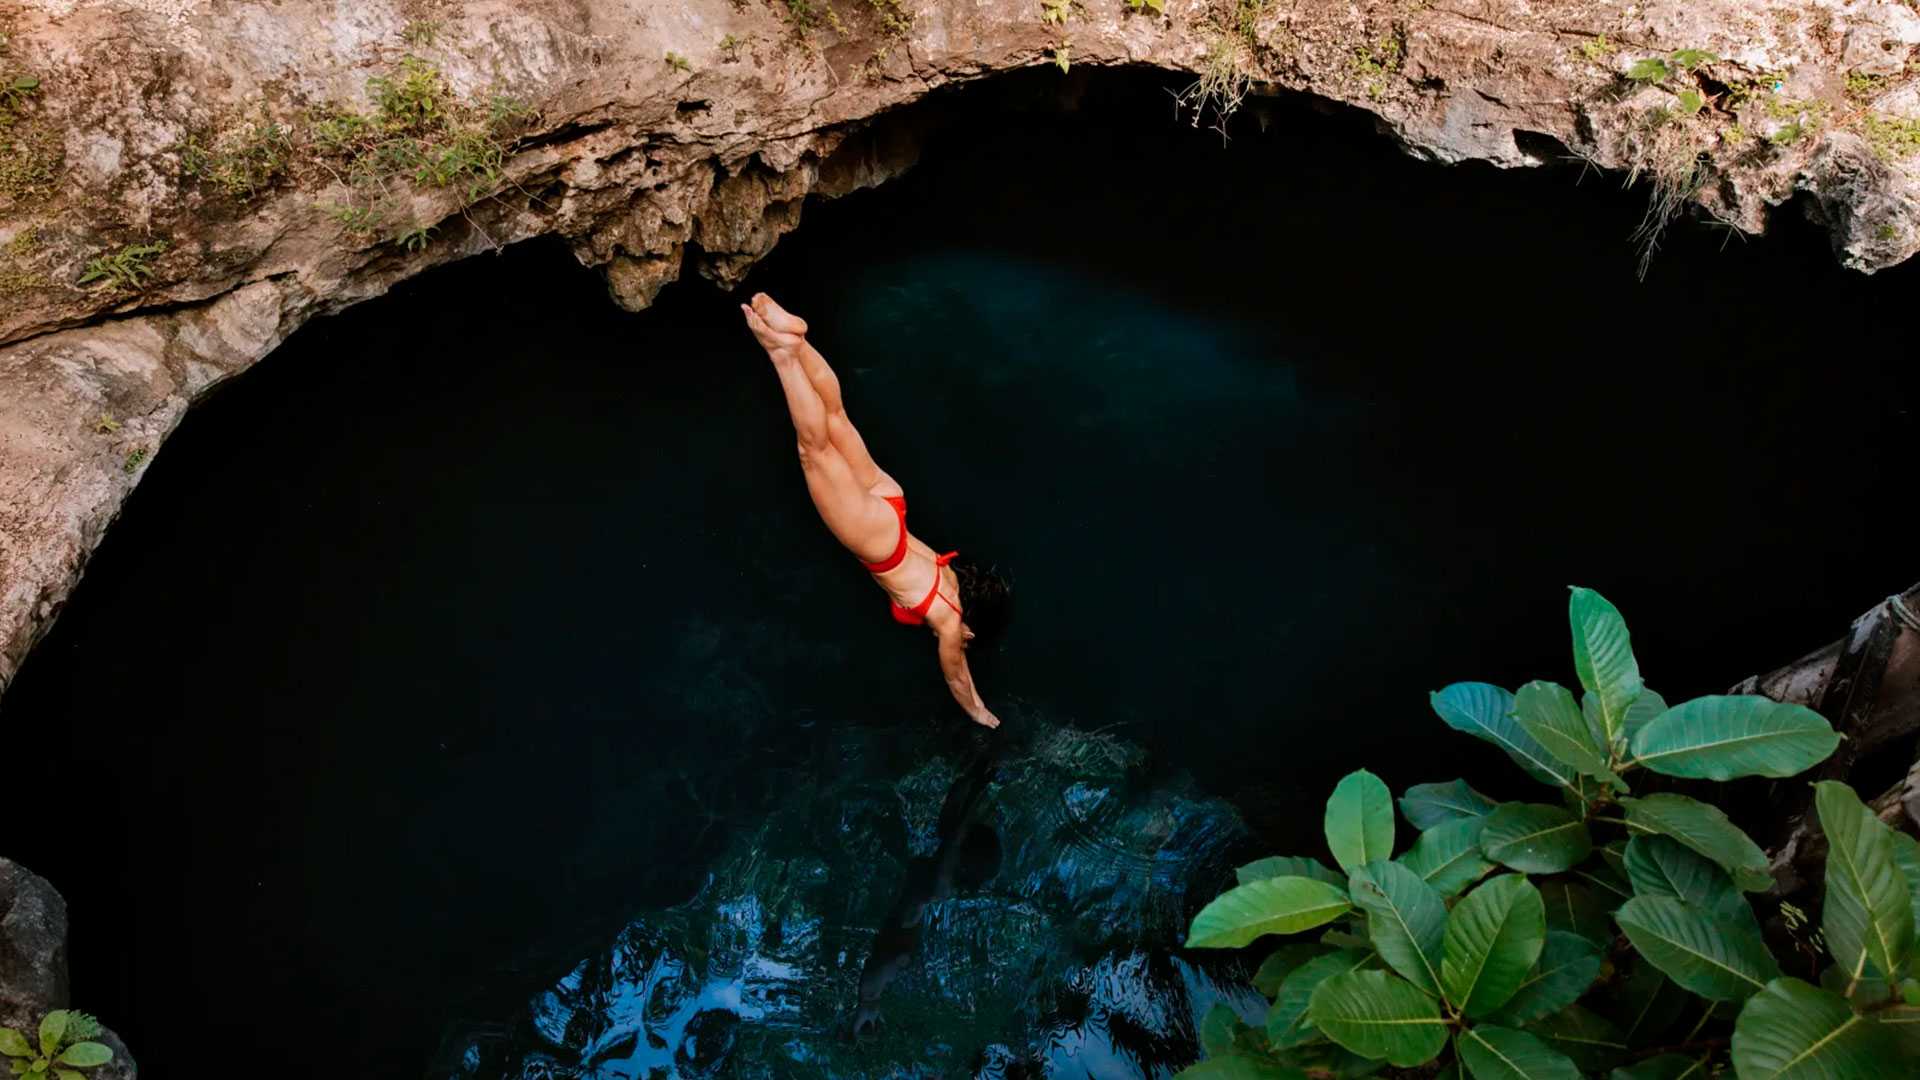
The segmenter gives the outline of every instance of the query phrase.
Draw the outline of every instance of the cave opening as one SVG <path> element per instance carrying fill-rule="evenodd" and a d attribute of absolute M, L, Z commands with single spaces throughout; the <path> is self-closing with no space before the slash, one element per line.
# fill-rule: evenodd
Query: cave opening
<path fill-rule="evenodd" d="M 1890 531 L 1917 390 L 1898 313 L 1919 272 L 1909 265 L 1867 279 L 1835 267 L 1820 233 L 1785 211 L 1764 240 L 1678 227 L 1641 284 L 1630 245 L 1642 198 L 1564 169 L 1442 168 L 1405 158 L 1354 114 L 1258 100 L 1226 140 L 1174 117 L 1160 76 L 1106 72 L 1066 97 L 1003 79 L 950 98 L 916 168 L 880 189 L 817 205 L 747 281 L 808 318 L 876 455 L 914 499 L 915 531 L 1010 569 L 1021 611 L 1004 648 L 975 662 L 1025 761 L 1061 729 L 1102 732 L 1145 749 L 1126 796 L 1175 818 L 1207 792 L 1230 801 L 1249 831 L 1188 836 L 1198 898 L 1237 854 L 1316 848 L 1321 797 L 1360 747 L 1392 787 L 1462 775 L 1498 790 L 1506 778 L 1431 719 L 1425 692 L 1457 679 L 1566 681 L 1565 586 L 1596 586 L 1624 610 L 1651 683 L 1671 698 L 1713 691 L 1819 644 L 1912 573 Z M 649 912 L 687 901 L 756 836 L 838 898 L 809 949 L 846 952 L 817 991 L 852 1015 L 861 950 L 930 850 L 914 813 L 979 739 L 947 702 L 926 642 L 900 629 L 806 504 L 778 391 L 725 294 L 688 279 L 639 315 L 621 313 L 557 242 L 536 242 L 435 272 L 297 334 L 268 362 L 214 394 L 166 445 L 0 709 L 16 763 L 9 851 L 68 895 L 76 1001 L 109 1021 L 159 1075 L 188 1071 L 217 1031 L 223 1054 L 279 1076 L 450 1074 L 470 1046 L 531 1061 L 554 1036 L 528 1002 Z M 1092 1025 L 1084 987 L 978 1014 L 902 1009 L 893 1038 L 949 1046 L 966 1067 L 1063 1044 Z M 1001 901 L 994 932 L 1042 935 L 1065 918 L 1009 885 L 1036 854 L 1003 819 L 965 892 Z M 1089 876 L 1142 874 L 1177 908 L 1187 894 L 1138 866 L 1139 813 L 1080 816 L 1112 834 L 1072 863 Z M 1130 1039 L 1109 1008 L 1099 1051 L 1142 1070 L 1191 1050 L 1188 1020 Z M 746 1054 L 755 1017 L 705 1003 L 678 1027 Z M 595 1043 L 598 1060 L 670 1060 L 686 1049 L 634 1032 Z M 1174 985 L 1158 924 L 1137 931 L 1145 985 Z M 1094 951 L 1061 941 L 1070 963 L 1124 965 L 1126 926 Z M 906 963 L 957 963 L 922 940 Z M 938 999 L 939 978 L 891 990 Z"/>

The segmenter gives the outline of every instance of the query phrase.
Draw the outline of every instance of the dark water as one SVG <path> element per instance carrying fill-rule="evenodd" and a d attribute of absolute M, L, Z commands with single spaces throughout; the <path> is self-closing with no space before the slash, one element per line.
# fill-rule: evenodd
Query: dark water
<path fill-rule="evenodd" d="M 902 905 L 924 914 L 880 1002 L 891 1021 L 847 1069 L 922 1061 L 961 1070 L 1043 1060 L 1050 1075 L 1135 1076 L 1192 1053 L 1190 1018 L 1212 983 L 1166 951 L 1181 919 L 1245 850 L 1318 851 L 1319 804 L 1334 778 L 1364 762 L 1397 787 L 1464 774 L 1500 788 L 1503 767 L 1431 718 L 1424 693 L 1454 679 L 1568 679 L 1564 586 L 1597 586 L 1627 613 L 1648 681 L 1672 699 L 1715 689 L 1816 646 L 1916 572 L 1893 513 L 1916 397 L 1903 314 L 1920 279 L 1911 266 L 1866 280 L 1834 269 L 1821 237 L 1789 213 L 1764 243 L 1681 228 L 1642 286 L 1625 242 L 1640 201 L 1564 170 L 1517 174 L 1406 161 L 1356 119 L 1282 107 L 1231 143 L 1169 122 L 1158 85 L 1114 77 L 1065 117 L 1027 80 L 974 94 L 906 180 L 808 213 L 752 282 L 808 317 L 878 458 L 909 490 L 916 533 L 1011 569 L 1021 611 L 1003 650 L 974 662 L 1010 736 L 991 746 L 945 700 L 928 639 L 892 625 L 882 597 L 811 516 L 775 383 L 725 295 L 688 282 L 641 316 L 619 314 L 557 246 L 534 245 L 439 272 L 297 335 L 267 364 L 214 396 L 160 453 L 64 614 L 0 707 L 15 779 L 1 849 L 53 879 L 73 903 L 76 1000 L 122 1031 L 156 1076 L 184 1074 L 210 1044 L 265 1076 L 414 1075 L 474 1053 L 472 1074 L 562 1075 L 585 1054 L 609 1077 L 701 1068 L 723 1050 L 740 1075 L 800 1075 L 779 1053 L 833 1071 L 865 961 Z M 938 808 L 983 751 L 996 769 L 939 888 Z M 633 995 L 675 984 L 672 1024 Z"/>

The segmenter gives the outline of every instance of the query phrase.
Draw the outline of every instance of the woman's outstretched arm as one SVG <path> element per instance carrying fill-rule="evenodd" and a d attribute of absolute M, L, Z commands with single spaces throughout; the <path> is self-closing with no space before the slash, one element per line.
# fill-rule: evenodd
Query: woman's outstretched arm
<path fill-rule="evenodd" d="M 985 705 L 972 678 L 966 659 L 965 644 L 967 633 L 959 616 L 950 616 L 934 621 L 934 630 L 938 638 L 938 652 L 940 665 L 950 691 L 958 704 L 974 721 L 988 728 L 997 728 L 1001 722 Z"/>

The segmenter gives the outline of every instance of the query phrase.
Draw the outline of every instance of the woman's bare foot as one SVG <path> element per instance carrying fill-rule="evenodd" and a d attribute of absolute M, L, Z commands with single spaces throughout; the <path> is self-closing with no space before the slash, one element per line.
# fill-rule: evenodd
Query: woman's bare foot
<path fill-rule="evenodd" d="M 803 344 L 807 325 L 805 321 L 781 308 L 764 293 L 756 293 L 749 304 L 741 304 L 741 310 L 756 339 L 769 354 L 777 358 L 782 354 L 791 354 Z"/>
<path fill-rule="evenodd" d="M 1000 720 L 988 710 L 983 709 L 972 718 L 975 722 L 990 729 L 997 729 L 1000 725 Z"/>
<path fill-rule="evenodd" d="M 804 320 L 780 307 L 771 297 L 762 292 L 754 295 L 750 302 L 753 309 L 768 325 L 778 332 L 800 336 L 805 336 L 809 325 Z"/>

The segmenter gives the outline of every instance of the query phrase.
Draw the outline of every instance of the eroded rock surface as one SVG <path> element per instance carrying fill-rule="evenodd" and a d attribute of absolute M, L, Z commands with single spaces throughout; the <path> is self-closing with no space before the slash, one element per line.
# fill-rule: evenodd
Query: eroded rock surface
<path fill-rule="evenodd" d="M 71 1007 L 67 962 L 67 911 L 65 901 L 48 882 L 13 862 L 0 857 L 0 1025 L 33 1036 L 47 1012 Z M 130 1052 L 112 1031 L 103 1031 L 92 1039 L 108 1046 L 115 1054 L 110 1063 L 87 1071 L 92 1080 L 135 1080 L 138 1069 Z"/>
<path fill-rule="evenodd" d="M 1367 110 L 1410 151 L 1442 163 L 1476 159 L 1516 167 L 1567 154 L 1658 181 L 1655 218 L 1693 203 L 1736 229 L 1761 231 L 1772 209 L 1800 192 L 1832 230 L 1838 258 L 1866 272 L 1906 259 L 1920 246 L 1920 84 L 1908 75 L 1920 38 L 1920 15 L 1896 0 L 1598 3 L 1587 0 L 1294 0 L 1167 0 L 1163 15 L 1111 0 L 1063 4 L 962 0 L 644 0 L 373 0 L 340 6 L 194 0 L 18 0 L 2 12 L 0 116 L 0 688 L 54 616 L 126 494 L 197 395 L 264 356 L 306 319 L 359 302 L 428 267 L 545 233 L 564 236 L 583 263 L 603 268 L 614 301 L 636 309 L 689 270 L 728 287 L 800 221 L 806 200 L 882 182 L 914 160 L 912 103 L 943 86 L 1018 68 L 1059 66 L 1063 96 L 1101 67 L 1144 64 L 1254 94 L 1301 92 Z M 399 131 L 396 116 L 433 131 Z"/>

